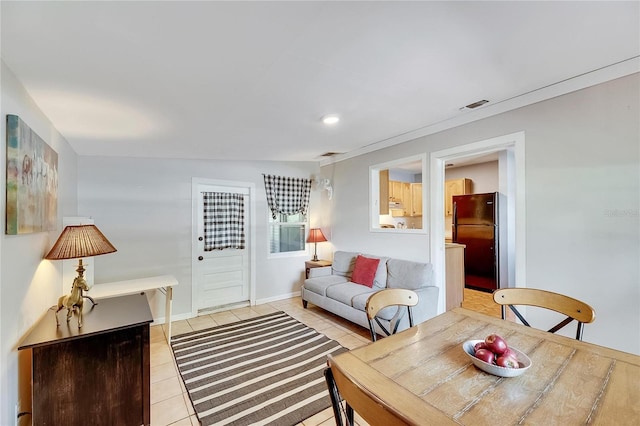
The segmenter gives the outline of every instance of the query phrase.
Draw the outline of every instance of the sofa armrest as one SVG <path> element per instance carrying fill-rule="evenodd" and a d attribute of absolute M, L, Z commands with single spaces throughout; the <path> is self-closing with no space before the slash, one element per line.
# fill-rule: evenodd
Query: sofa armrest
<path fill-rule="evenodd" d="M 427 286 L 412 290 L 418 295 L 418 304 L 411 308 L 414 324 L 417 325 L 437 315 L 438 298 L 439 288 L 435 286 Z M 406 330 L 409 326 L 409 321 L 406 308 L 404 307 L 398 307 L 398 309 L 394 316 L 390 321 L 390 325 L 393 329 L 398 321 L 398 330 Z"/>
<path fill-rule="evenodd" d="M 437 314 L 439 290 L 438 286 L 427 286 L 412 290 L 417 293 L 419 300 L 418 304 L 412 308 L 414 319 L 414 323 L 418 324 L 436 316 Z"/>
<path fill-rule="evenodd" d="M 309 274 L 308 278 L 314 278 L 333 275 L 332 274 L 332 267 L 330 266 L 326 266 L 324 267 L 310 268 L 309 270 Z"/>

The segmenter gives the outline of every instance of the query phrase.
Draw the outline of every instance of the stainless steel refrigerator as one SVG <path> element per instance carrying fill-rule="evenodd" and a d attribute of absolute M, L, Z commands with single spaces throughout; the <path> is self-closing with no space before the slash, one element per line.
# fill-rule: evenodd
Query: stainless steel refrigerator
<path fill-rule="evenodd" d="M 465 286 L 484 291 L 492 291 L 498 288 L 499 279 L 498 274 L 499 269 L 498 224 L 498 193 L 489 193 L 453 196 L 453 227 L 452 238 L 453 242 L 466 245 L 465 254 Z"/>

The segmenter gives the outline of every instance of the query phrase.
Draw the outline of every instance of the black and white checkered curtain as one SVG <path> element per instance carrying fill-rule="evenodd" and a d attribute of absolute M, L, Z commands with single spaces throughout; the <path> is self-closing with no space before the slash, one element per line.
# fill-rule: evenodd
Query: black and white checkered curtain
<path fill-rule="evenodd" d="M 204 208 L 204 250 L 207 251 L 227 249 L 245 249 L 244 219 L 244 198 L 242 194 L 231 193 L 203 192 Z"/>
<path fill-rule="evenodd" d="M 265 190 L 268 204 L 274 219 L 276 219 L 278 214 L 292 215 L 299 213 L 306 214 L 308 208 L 311 185 L 310 179 L 288 177 L 269 175 L 264 175 Z"/>

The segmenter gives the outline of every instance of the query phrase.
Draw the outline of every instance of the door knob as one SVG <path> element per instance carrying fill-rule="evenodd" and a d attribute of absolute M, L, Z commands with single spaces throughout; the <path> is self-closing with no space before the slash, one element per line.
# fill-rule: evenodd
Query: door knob
<path fill-rule="evenodd" d="M 199 256 L 198 259 L 200 261 L 204 260 L 203 259 L 203 256 Z"/>
<path fill-rule="evenodd" d="M 199 241 L 203 241 L 203 237 L 201 236 L 199 237 L 198 238 Z"/>

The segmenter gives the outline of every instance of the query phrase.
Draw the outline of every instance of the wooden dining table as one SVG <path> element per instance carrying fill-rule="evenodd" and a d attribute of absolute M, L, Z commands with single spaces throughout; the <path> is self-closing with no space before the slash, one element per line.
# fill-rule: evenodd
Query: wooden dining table
<path fill-rule="evenodd" d="M 456 308 L 397 334 L 331 358 L 330 365 L 338 365 L 355 384 L 395 411 L 402 413 L 408 424 L 423 425 L 461 424 L 466 425 L 513 425 L 517 424 L 550 425 L 598 424 L 607 425 L 640 425 L 640 357 L 635 355 L 568 338 L 464 309 Z M 488 374 L 474 366 L 462 347 L 463 341 L 481 339 L 492 333 L 502 335 L 509 345 L 527 354 L 532 362 L 530 368 L 518 377 L 505 378 Z"/>

